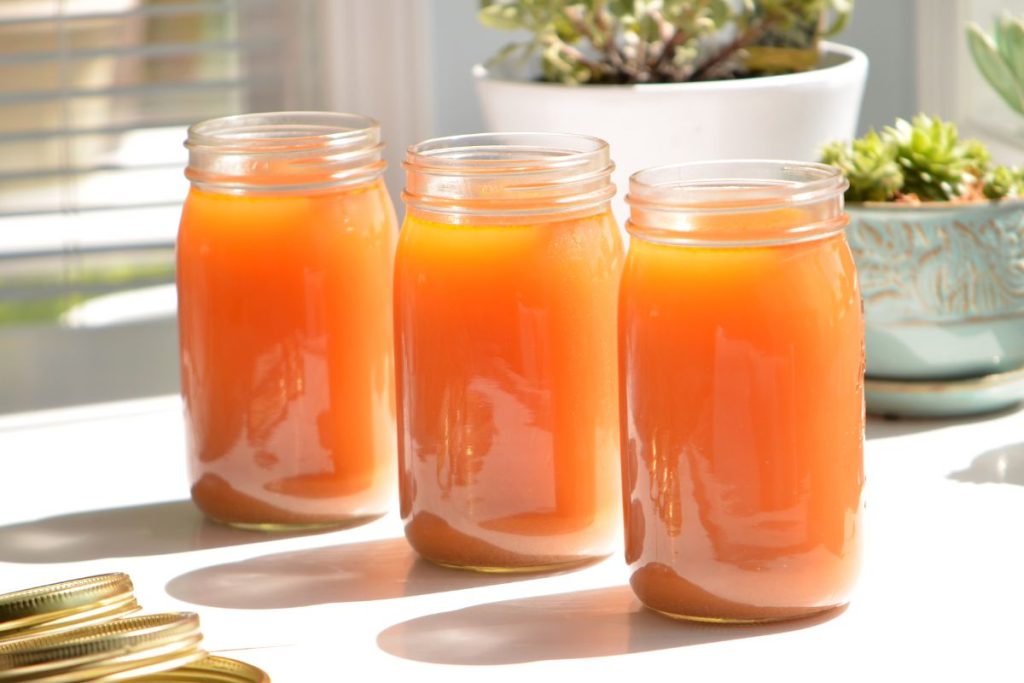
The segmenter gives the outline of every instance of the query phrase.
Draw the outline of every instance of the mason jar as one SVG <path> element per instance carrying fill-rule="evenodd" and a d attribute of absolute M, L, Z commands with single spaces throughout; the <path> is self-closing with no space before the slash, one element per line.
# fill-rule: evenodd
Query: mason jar
<path fill-rule="evenodd" d="M 378 123 L 364 116 L 311 112 L 236 115 L 193 125 L 188 135 L 190 191 L 183 210 L 177 246 L 177 270 L 182 391 L 192 498 L 207 516 L 232 525 L 272 530 L 349 524 L 384 514 L 391 498 L 396 456 L 393 372 L 392 276 L 397 232 L 395 214 L 381 177 L 384 167 Z"/>
<path fill-rule="evenodd" d="M 843 233 L 845 178 L 833 168 L 817 164 L 776 161 L 731 161 L 675 165 L 641 171 L 631 177 L 628 230 L 632 237 L 621 285 L 619 335 L 621 367 L 626 556 L 634 591 L 644 604 L 669 616 L 700 621 L 751 622 L 793 618 L 847 603 L 861 560 L 864 409 L 864 331 L 861 302 L 853 260 Z"/>
<path fill-rule="evenodd" d="M 582 563 L 612 553 L 620 521 L 617 402 L 616 299 L 623 256 L 621 237 L 609 205 L 614 193 L 608 144 L 595 138 L 560 134 L 509 133 L 470 135 L 425 141 L 410 148 L 406 158 L 406 214 L 396 260 L 395 310 L 399 408 L 400 500 L 407 539 L 422 556 L 438 564 L 482 571 L 533 571 Z"/>

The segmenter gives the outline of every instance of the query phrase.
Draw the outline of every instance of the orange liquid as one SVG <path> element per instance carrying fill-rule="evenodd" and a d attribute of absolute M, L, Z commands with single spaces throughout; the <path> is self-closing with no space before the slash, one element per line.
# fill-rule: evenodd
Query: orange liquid
<path fill-rule="evenodd" d="M 179 318 L 183 393 L 193 500 L 209 516 L 228 523 L 276 526 L 334 524 L 383 514 L 389 502 L 396 456 L 391 307 L 393 256 L 397 239 L 395 216 L 382 181 L 319 195 L 231 195 L 192 190 L 185 205 L 178 240 Z"/>
<path fill-rule="evenodd" d="M 398 374 L 401 509 L 409 541 L 422 556 L 442 564 L 486 570 L 529 570 L 576 563 L 609 554 L 619 522 L 619 491 L 615 304 L 622 261 L 622 243 L 610 211 L 587 217 L 533 225 L 469 226 L 430 222 L 410 213 L 403 228 L 397 255 L 395 303 Z"/>
<path fill-rule="evenodd" d="M 845 603 L 858 572 L 861 543 L 863 404 L 863 324 L 853 262 L 842 234 L 816 241 L 770 247 L 706 248 L 666 245 L 633 239 L 625 267 L 620 298 L 620 336 L 626 550 L 635 592 L 647 606 L 673 615 L 712 620 L 768 620 L 799 616 Z"/>

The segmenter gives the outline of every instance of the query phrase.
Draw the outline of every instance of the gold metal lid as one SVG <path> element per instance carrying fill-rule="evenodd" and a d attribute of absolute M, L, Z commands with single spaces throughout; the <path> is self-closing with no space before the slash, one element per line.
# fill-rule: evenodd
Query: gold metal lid
<path fill-rule="evenodd" d="M 193 664 L 205 658 L 207 653 L 198 646 L 202 638 L 197 615 L 190 613 L 168 613 L 117 619 L 56 634 L 36 636 L 0 643 L 0 682 L 75 683 L 87 681 L 101 683 L 142 677 Z"/>
<path fill-rule="evenodd" d="M 0 595 L 0 644 L 9 639 L 61 631 L 107 620 L 136 611 L 140 608 L 133 594 L 134 588 L 129 575 L 121 573 L 112 573 L 71 580 Z"/>
<path fill-rule="evenodd" d="M 231 659 L 211 656 L 196 663 L 168 671 L 131 680 L 137 683 L 270 683 L 270 678 L 264 671 L 251 665 Z"/>

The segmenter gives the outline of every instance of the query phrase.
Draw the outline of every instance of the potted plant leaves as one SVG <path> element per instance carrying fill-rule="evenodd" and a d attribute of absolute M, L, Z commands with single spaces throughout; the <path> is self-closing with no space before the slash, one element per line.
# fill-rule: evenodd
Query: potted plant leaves
<path fill-rule="evenodd" d="M 1005 13 L 996 20 L 992 36 L 975 23 L 968 24 L 967 31 L 968 47 L 976 65 L 991 86 L 1013 110 L 1024 116 L 1024 20 Z"/>
<path fill-rule="evenodd" d="M 861 51 L 823 41 L 841 30 L 852 12 L 852 0 L 667 0 L 481 0 L 480 20 L 488 27 L 529 32 L 529 39 L 506 47 L 493 60 L 474 69 L 486 124 L 492 130 L 576 131 L 607 139 L 617 164 L 616 183 L 623 189 L 629 174 L 644 167 L 674 162 L 732 158 L 782 158 L 814 160 L 825 142 L 854 136 L 867 72 L 867 59 Z"/>
<path fill-rule="evenodd" d="M 920 114 L 911 121 L 900 120 L 880 132 L 873 131 L 851 143 L 837 142 L 826 147 L 821 160 L 842 169 L 850 184 L 846 197 L 851 221 L 846 233 L 857 264 L 864 303 L 867 332 L 866 390 L 869 412 L 902 415 L 960 415 L 1002 408 L 1024 398 L 1024 205 L 1024 179 L 1018 169 L 993 164 L 984 144 L 959 138 L 956 125 Z"/>

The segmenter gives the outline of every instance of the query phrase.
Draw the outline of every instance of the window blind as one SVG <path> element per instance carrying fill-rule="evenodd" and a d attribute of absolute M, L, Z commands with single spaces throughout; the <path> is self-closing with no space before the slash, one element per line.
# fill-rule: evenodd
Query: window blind
<path fill-rule="evenodd" d="M 0 4 L 0 219 L 6 216 L 169 204 L 179 202 L 184 192 L 181 171 L 186 158 L 181 143 L 186 125 L 205 118 L 253 110 L 316 107 L 316 52 L 314 3 L 309 0 L 8 0 Z"/>
<path fill-rule="evenodd" d="M 250 111 L 321 108 L 323 104 L 320 14 L 324 0 L 0 0 L 0 413 L 177 391 L 178 376 L 174 312 L 174 243 L 180 204 L 186 193 L 184 141 L 188 124 L 208 118 Z"/>

